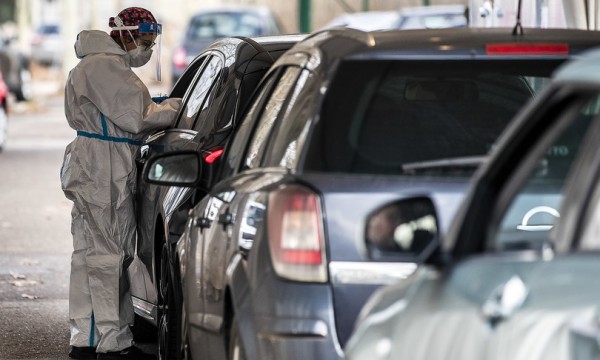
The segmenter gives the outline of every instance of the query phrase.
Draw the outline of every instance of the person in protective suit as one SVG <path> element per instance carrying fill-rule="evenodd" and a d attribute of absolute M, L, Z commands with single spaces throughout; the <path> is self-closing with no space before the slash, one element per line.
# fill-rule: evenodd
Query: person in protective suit
<path fill-rule="evenodd" d="M 141 66 L 148 62 L 161 27 L 149 11 L 141 8 L 126 8 L 108 22 L 112 30 L 110 34 L 98 30 L 82 31 L 75 42 L 75 52 L 80 61 L 70 72 L 65 87 L 65 112 L 69 125 L 78 132 L 76 138 L 67 146 L 61 171 L 61 184 L 66 197 L 73 201 L 72 218 L 73 250 L 71 263 L 69 306 L 71 358 L 82 359 L 136 359 L 155 358 L 134 346 L 132 333 L 129 327 L 133 322 L 134 316 L 126 269 L 133 259 L 136 224 L 134 205 L 136 174 L 135 158 L 142 140 L 153 131 L 169 127 L 175 118 L 182 99 L 167 99 L 160 103 L 153 102 L 148 90 L 131 68 Z"/>

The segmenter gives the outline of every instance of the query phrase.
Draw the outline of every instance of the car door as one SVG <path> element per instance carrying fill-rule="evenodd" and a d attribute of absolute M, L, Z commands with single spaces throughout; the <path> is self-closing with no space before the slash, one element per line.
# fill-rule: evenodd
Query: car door
<path fill-rule="evenodd" d="M 584 90 L 558 93 L 548 97 L 532 116 L 530 126 L 512 137 L 512 148 L 503 147 L 507 154 L 498 154 L 480 178 L 462 217 L 458 218 L 458 229 L 453 255 L 456 262 L 441 274 L 432 266 L 423 266 L 407 282 L 387 291 L 407 301 L 394 303 L 383 317 L 389 320 L 357 330 L 360 344 L 352 340 L 348 347 L 349 359 L 366 359 L 377 344 L 393 356 L 415 359 L 453 358 L 462 359 L 562 359 L 599 353 L 600 349 L 590 333 L 589 325 L 594 323 L 600 303 L 600 261 L 589 249 L 585 249 L 574 231 L 567 233 L 560 229 L 567 227 L 562 215 L 576 211 L 582 202 L 572 203 L 573 194 L 585 192 L 597 172 L 590 165 L 600 128 L 599 114 L 600 92 Z M 594 238 L 592 250 L 597 252 L 598 240 Z"/>
<path fill-rule="evenodd" d="M 191 340 L 198 335 L 205 347 L 218 346 L 209 344 L 208 337 L 223 330 L 224 314 L 224 306 L 227 268 L 235 254 L 245 254 L 250 250 L 256 229 L 262 221 L 266 199 L 264 194 L 251 192 L 252 189 L 260 189 L 266 177 L 258 166 L 267 146 L 267 138 L 285 104 L 284 100 L 300 73 L 300 68 L 292 67 L 283 70 L 275 71 L 263 82 L 225 153 L 222 166 L 221 181 L 215 185 L 210 195 L 201 200 L 192 213 L 196 227 L 190 231 L 188 255 L 189 262 L 186 267 L 186 275 L 193 277 L 186 280 L 185 301 L 189 320 Z M 211 349 L 218 353 L 221 349 Z"/>
<path fill-rule="evenodd" d="M 156 229 L 156 218 L 163 210 L 166 215 L 172 213 L 181 202 L 185 200 L 189 190 L 183 188 L 169 187 L 162 187 L 145 183 L 141 177 L 143 172 L 138 170 L 138 189 L 137 193 L 138 215 L 138 232 L 137 255 L 143 266 L 134 265 L 131 271 L 132 283 L 137 285 L 132 288 L 132 295 L 156 304 L 155 275 L 153 268 L 155 241 L 156 236 L 163 236 L 163 229 Z M 198 66 L 195 74 L 186 74 L 185 77 L 192 76 L 191 86 L 186 93 L 174 127 L 160 132 L 148 138 L 142 149 L 138 162 L 140 170 L 146 159 L 155 154 L 171 150 L 195 150 L 199 145 L 193 129 L 194 120 L 207 110 L 210 97 L 208 91 L 214 83 L 218 82 L 219 69 L 224 62 L 223 55 L 211 50 L 202 58 L 198 59 Z M 166 209 L 161 209 L 163 203 L 171 206 Z M 138 284 L 145 284 L 144 290 L 139 289 Z"/>

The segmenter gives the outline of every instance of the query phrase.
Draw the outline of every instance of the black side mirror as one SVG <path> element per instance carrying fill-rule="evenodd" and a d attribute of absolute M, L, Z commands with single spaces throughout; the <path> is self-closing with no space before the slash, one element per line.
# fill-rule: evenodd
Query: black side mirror
<path fill-rule="evenodd" d="M 404 261 L 421 263 L 431 255 L 437 247 L 439 227 L 438 220 L 434 205 L 431 199 L 427 197 L 414 197 L 400 200 L 387 204 L 377 209 L 368 216 L 365 231 L 366 248 L 369 256 L 372 260 L 387 261 Z"/>
<path fill-rule="evenodd" d="M 192 151 L 182 151 L 160 154 L 149 159 L 144 166 L 144 180 L 152 184 L 174 186 L 192 187 L 198 184 L 200 177 L 200 165 L 201 159 L 199 153 Z"/>

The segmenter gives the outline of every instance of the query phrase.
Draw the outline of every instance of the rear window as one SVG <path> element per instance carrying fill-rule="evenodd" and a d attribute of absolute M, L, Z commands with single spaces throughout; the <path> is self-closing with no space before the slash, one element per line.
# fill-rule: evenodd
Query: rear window
<path fill-rule="evenodd" d="M 515 114 L 544 84 L 560 61 L 556 60 L 536 61 L 483 60 L 473 61 L 357 61 L 342 62 L 326 94 L 319 122 L 314 131 L 305 165 L 305 170 L 359 174 L 369 174 L 453 176 L 470 176 L 493 145 L 497 138 Z"/>

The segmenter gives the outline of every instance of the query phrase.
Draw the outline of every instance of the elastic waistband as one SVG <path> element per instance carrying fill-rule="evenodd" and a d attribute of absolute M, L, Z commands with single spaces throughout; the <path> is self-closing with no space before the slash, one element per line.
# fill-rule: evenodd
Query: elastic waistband
<path fill-rule="evenodd" d="M 110 136 L 91 133 L 83 131 L 77 131 L 77 136 L 81 136 L 100 140 L 119 143 L 127 143 L 131 145 L 140 146 L 142 145 L 142 142 L 138 140 L 135 140 L 127 138 L 114 137 Z"/>

